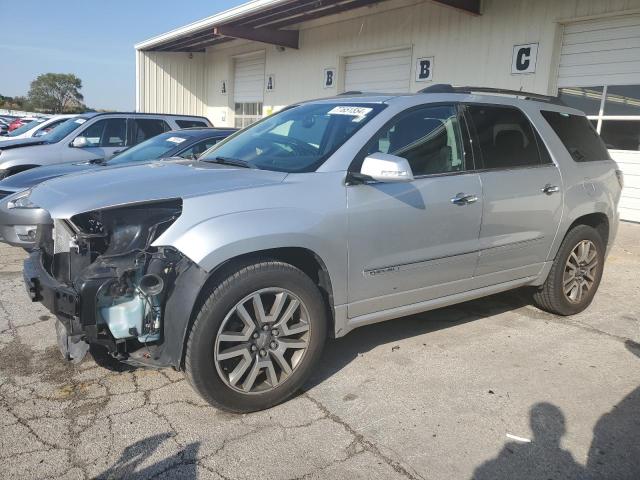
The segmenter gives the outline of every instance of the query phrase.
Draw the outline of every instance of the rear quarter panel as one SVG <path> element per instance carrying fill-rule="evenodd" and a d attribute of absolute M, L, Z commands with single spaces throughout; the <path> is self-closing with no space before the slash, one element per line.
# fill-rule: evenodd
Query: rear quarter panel
<path fill-rule="evenodd" d="M 617 231 L 618 219 L 617 207 L 621 194 L 621 188 L 616 176 L 617 165 L 614 160 L 607 159 L 591 162 L 575 162 L 551 127 L 537 110 L 528 113 L 542 137 L 554 161 L 558 165 L 562 179 L 564 203 L 562 216 L 556 237 L 549 252 L 547 260 L 553 260 L 570 226 L 582 216 L 594 213 L 601 213 L 606 215 L 609 221 L 609 237 L 607 241 L 607 249 L 611 248 Z M 560 111 L 566 111 L 551 105 L 544 109 Z"/>

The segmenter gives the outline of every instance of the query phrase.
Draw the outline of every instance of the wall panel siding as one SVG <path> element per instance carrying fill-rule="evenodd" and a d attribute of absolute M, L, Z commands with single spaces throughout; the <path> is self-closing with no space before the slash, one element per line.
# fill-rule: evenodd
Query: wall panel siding
<path fill-rule="evenodd" d="M 147 112 L 202 115 L 206 115 L 205 66 L 205 53 L 193 53 L 191 59 L 187 53 L 160 52 L 137 52 L 138 58 L 138 86 L 137 111 Z"/>
<path fill-rule="evenodd" d="M 491 0 L 483 0 L 483 15 L 475 16 L 425 0 L 389 0 L 372 6 L 305 23 L 296 28 L 300 28 L 300 49 L 277 50 L 274 46 L 239 40 L 208 48 L 204 59 L 207 105 L 207 112 L 214 123 L 233 125 L 233 59 L 240 55 L 260 51 L 265 51 L 265 74 L 275 74 L 276 84 L 274 91 L 264 93 L 265 115 L 296 101 L 333 95 L 343 92 L 347 57 L 398 49 L 411 50 L 408 91 L 416 91 L 431 84 L 415 81 L 415 64 L 418 57 L 434 57 L 434 83 L 499 87 L 546 93 L 556 93 L 558 68 L 570 79 L 574 76 L 575 65 L 570 62 L 559 67 L 559 51 L 563 23 L 574 18 L 608 15 L 635 9 L 640 12 L 640 0 Z M 512 46 L 523 43 L 539 43 L 536 74 L 511 75 Z M 324 68 L 337 68 L 336 88 L 324 89 L 322 83 Z M 220 93 L 220 82 L 227 81 L 227 95 Z M 597 35 L 597 32 L 575 31 L 576 35 Z M 578 54 L 583 44 L 575 43 L 565 48 L 575 48 Z M 620 29 L 633 29 L 633 22 L 627 21 Z M 633 43 L 636 39 L 614 40 L 608 42 L 626 41 Z M 386 74 L 381 70 L 381 79 Z M 610 18 L 602 21 L 616 21 Z"/>
<path fill-rule="evenodd" d="M 575 85 L 585 61 L 608 58 L 606 52 L 624 45 L 629 51 L 612 60 L 624 65 L 608 80 L 612 83 L 629 83 L 629 78 L 639 79 L 640 64 L 634 49 L 640 49 L 640 40 L 637 24 L 633 17 L 640 13 L 640 0 L 482 0 L 483 15 L 476 16 L 426 0 L 389 0 L 380 3 L 291 27 L 300 29 L 300 49 L 277 50 L 274 46 L 238 40 L 208 48 L 205 54 L 194 54 L 181 108 L 196 108 L 208 112 L 215 123 L 233 124 L 232 104 L 233 56 L 260 51 L 265 51 L 265 74 L 275 74 L 275 90 L 264 94 L 265 114 L 297 101 L 338 94 L 344 86 L 345 59 L 350 56 L 375 53 L 391 49 L 411 49 L 409 91 L 416 91 L 430 84 L 415 81 L 415 64 L 418 57 L 434 57 L 434 83 L 499 87 L 555 94 L 560 74 L 565 85 Z M 153 77 L 156 66 L 151 53 L 139 68 L 140 102 L 148 109 L 168 94 Z M 538 42 L 537 70 L 534 74 L 516 75 L 510 74 L 513 45 Z M 322 84 L 323 70 L 329 67 L 337 69 L 336 88 L 324 89 Z M 177 79 L 186 62 L 185 54 L 154 54 L 183 56 L 175 62 Z M 219 92 L 222 79 L 227 81 L 227 96 Z M 617 33 L 613 37 L 602 32 L 613 25 Z M 593 68 L 593 75 L 603 74 L 602 66 Z M 575 22 L 597 18 L 599 23 Z"/>

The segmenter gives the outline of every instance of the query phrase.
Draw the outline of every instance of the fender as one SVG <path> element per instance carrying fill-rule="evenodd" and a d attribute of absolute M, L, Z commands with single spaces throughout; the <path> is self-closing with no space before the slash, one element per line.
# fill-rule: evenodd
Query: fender
<path fill-rule="evenodd" d="M 293 247 L 308 249 L 325 262 L 334 291 L 334 301 L 336 305 L 346 303 L 347 253 L 346 224 L 346 215 L 344 211 L 326 215 L 320 215 L 304 209 L 282 207 L 238 212 L 208 219 L 171 238 L 165 235 L 161 236 L 153 245 L 158 246 L 171 246 L 182 253 L 207 273 L 229 260 L 242 255 L 269 249 Z"/>

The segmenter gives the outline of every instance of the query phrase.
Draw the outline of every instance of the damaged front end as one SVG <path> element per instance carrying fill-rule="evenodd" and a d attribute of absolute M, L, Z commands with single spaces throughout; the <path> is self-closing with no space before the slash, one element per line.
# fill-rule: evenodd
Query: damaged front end
<path fill-rule="evenodd" d="M 153 247 L 152 243 L 182 214 L 182 201 L 178 198 L 103 209 L 76 215 L 67 220 L 54 219 L 53 225 L 41 225 L 38 229 L 38 248 L 25 263 L 24 279 L 32 300 L 43 303 L 60 320 L 57 328 L 59 346 L 67 359 L 79 362 L 90 344 L 103 345 L 114 358 L 130 364 L 164 366 L 160 353 L 164 339 L 163 318 L 165 306 L 179 272 L 190 267 L 191 262 L 172 247 Z"/>

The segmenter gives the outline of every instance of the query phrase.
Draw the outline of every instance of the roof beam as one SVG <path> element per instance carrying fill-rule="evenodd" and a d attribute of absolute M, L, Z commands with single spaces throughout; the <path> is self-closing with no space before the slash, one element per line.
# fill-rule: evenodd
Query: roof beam
<path fill-rule="evenodd" d="M 214 28 L 214 34 L 238 39 L 242 39 L 260 42 L 295 49 L 299 49 L 299 32 L 296 30 L 276 30 L 264 28 L 252 28 L 240 26 L 223 25 Z"/>
<path fill-rule="evenodd" d="M 481 11 L 480 6 L 481 0 L 432 0 L 438 3 L 458 9 L 476 15 L 481 15 Z"/>

